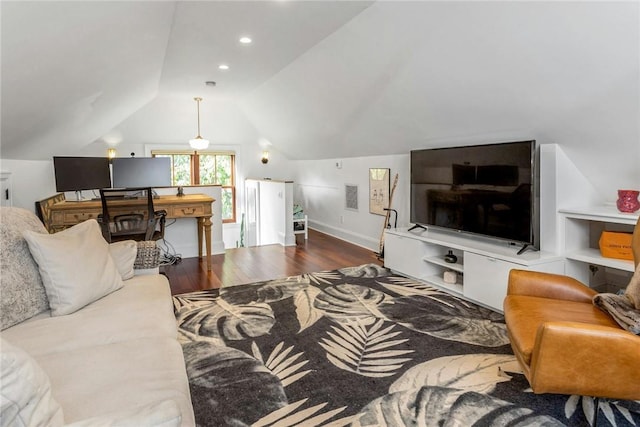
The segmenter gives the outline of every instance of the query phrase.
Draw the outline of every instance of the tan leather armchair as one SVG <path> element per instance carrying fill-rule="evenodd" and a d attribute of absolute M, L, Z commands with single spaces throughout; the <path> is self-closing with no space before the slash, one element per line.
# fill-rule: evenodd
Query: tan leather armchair
<path fill-rule="evenodd" d="M 620 399 L 640 400 L 640 337 L 623 329 L 608 315 L 593 305 L 592 299 L 596 292 L 575 279 L 565 276 L 530 271 L 512 270 L 510 274 L 507 295 L 504 302 L 505 319 L 513 350 L 534 393 L 548 393 L 571 394 Z M 636 267 L 640 259 L 640 219 L 634 229 L 633 248 Z"/>

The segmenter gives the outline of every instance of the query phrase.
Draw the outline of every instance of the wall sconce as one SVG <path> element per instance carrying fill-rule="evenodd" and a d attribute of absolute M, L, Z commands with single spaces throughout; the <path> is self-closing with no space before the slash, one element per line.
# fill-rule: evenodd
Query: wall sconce
<path fill-rule="evenodd" d="M 267 151 L 263 151 L 262 153 L 261 162 L 264 164 L 268 163 L 269 159 L 269 152 Z"/>
<path fill-rule="evenodd" d="M 108 148 L 107 153 L 107 157 L 110 159 L 112 159 L 116 157 L 117 153 L 115 148 Z"/>

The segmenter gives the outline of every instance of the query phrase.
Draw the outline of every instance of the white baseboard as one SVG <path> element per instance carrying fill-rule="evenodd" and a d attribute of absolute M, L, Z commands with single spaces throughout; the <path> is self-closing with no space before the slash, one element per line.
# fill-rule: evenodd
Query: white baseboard
<path fill-rule="evenodd" d="M 194 242 L 194 244 L 189 244 L 175 245 L 174 248 L 175 252 L 183 258 L 190 258 L 198 256 L 198 252 L 197 243 Z M 212 241 L 211 245 L 212 247 L 212 255 L 224 254 L 225 252 L 224 241 Z M 203 254 L 205 253 L 204 244 L 203 245 Z"/>
<path fill-rule="evenodd" d="M 224 254 L 225 252 L 225 246 L 224 242 L 222 240 L 218 241 L 212 241 L 212 253 L 213 255 Z"/>
<path fill-rule="evenodd" d="M 379 241 L 367 236 L 348 230 L 309 219 L 309 228 L 316 230 L 358 246 L 374 251 L 377 251 L 379 246 Z"/>

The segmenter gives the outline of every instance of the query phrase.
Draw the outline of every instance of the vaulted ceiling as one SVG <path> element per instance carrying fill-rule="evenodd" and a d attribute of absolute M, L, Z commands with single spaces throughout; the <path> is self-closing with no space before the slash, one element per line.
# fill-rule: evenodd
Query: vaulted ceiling
<path fill-rule="evenodd" d="M 16 2 L 2 1 L 2 158 L 47 159 L 56 154 L 71 154 L 92 144 L 181 143 L 196 135 L 194 96 L 202 96 L 202 134 L 214 142 L 252 144 L 265 139 L 290 159 L 311 159 L 405 153 L 414 148 L 534 137 L 544 143 L 558 143 L 596 183 L 612 173 L 601 165 L 605 158 L 627 186 L 640 181 L 640 2 L 398 1 L 278 1 Z M 237 42 L 240 35 L 250 35 L 254 42 L 246 47 Z M 229 71 L 218 70 L 220 63 L 229 64 Z M 204 86 L 207 80 L 217 81 L 217 87 Z"/>

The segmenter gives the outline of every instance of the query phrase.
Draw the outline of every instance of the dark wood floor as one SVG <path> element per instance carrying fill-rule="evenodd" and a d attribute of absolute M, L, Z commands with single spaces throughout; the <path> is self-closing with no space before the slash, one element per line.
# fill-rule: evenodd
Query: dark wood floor
<path fill-rule="evenodd" d="M 313 230 L 309 230 L 309 239 L 305 241 L 299 234 L 296 247 L 283 247 L 279 245 L 272 245 L 259 247 L 228 249 L 225 254 L 212 256 L 212 271 L 207 273 L 205 261 L 198 258 L 186 258 L 176 265 L 161 267 L 161 271 L 168 275 L 173 295 L 182 293 L 267 280 L 307 273 L 334 269 L 370 263 L 381 264 L 374 252 Z"/>

